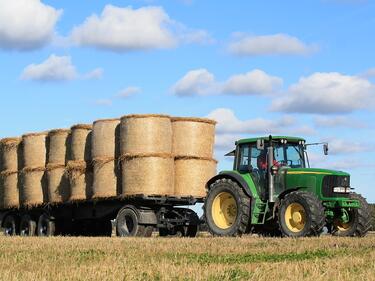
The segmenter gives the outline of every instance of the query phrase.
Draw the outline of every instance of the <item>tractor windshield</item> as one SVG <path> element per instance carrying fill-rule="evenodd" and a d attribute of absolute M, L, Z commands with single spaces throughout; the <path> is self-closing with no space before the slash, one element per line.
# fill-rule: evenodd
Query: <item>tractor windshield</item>
<path fill-rule="evenodd" d="M 275 160 L 282 166 L 287 166 L 293 168 L 306 168 L 304 156 L 304 151 L 302 145 L 290 143 L 287 144 L 279 144 L 275 145 L 275 149 L 274 154 Z"/>

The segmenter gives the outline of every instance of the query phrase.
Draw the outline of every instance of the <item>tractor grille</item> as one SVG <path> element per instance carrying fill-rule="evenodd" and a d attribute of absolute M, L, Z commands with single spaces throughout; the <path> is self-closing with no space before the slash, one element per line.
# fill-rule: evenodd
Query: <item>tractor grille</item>
<path fill-rule="evenodd" d="M 326 176 L 323 178 L 322 189 L 322 193 L 324 197 L 348 197 L 350 193 L 339 193 L 333 192 L 333 187 L 350 187 L 350 177 L 348 176 L 342 176 L 328 175 L 330 176 Z"/>

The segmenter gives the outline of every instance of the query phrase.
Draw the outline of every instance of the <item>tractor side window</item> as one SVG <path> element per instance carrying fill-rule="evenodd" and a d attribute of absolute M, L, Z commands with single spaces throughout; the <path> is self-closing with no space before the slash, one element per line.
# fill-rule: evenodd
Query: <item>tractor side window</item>
<path fill-rule="evenodd" d="M 250 150 L 248 145 L 244 145 L 240 147 L 240 152 L 239 167 L 239 171 L 247 172 L 249 170 L 249 166 Z"/>
<path fill-rule="evenodd" d="M 297 146 L 289 145 L 291 146 L 287 146 L 286 149 L 288 165 L 289 166 L 293 168 L 304 168 L 304 163 L 302 153 L 299 147 Z"/>
<path fill-rule="evenodd" d="M 276 146 L 274 150 L 274 157 L 275 161 L 281 165 L 286 165 L 285 161 L 284 146 Z"/>

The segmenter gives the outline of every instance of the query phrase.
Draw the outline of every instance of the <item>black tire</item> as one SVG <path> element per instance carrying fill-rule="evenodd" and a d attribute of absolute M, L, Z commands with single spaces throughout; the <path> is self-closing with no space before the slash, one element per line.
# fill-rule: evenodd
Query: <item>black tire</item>
<path fill-rule="evenodd" d="M 149 232 L 147 226 L 139 224 L 139 218 L 138 213 L 134 208 L 130 207 L 124 207 L 124 208 L 120 210 L 117 216 L 116 221 L 116 232 L 118 236 L 123 237 L 145 237 L 145 235 L 150 233 Z"/>
<path fill-rule="evenodd" d="M 5 217 L 3 224 L 4 234 L 6 236 L 15 236 L 19 234 L 19 220 L 17 216 L 11 214 Z"/>
<path fill-rule="evenodd" d="M 263 225 L 259 225 L 254 228 L 254 233 L 258 234 L 259 236 L 266 237 L 281 237 L 282 235 L 281 230 L 280 232 L 278 221 L 277 219 L 273 219 L 273 220 L 268 222 Z"/>
<path fill-rule="evenodd" d="M 27 215 L 22 216 L 20 223 L 20 235 L 23 236 L 35 236 L 37 224 L 36 224 L 35 220 L 32 219 L 31 216 L 26 214 Z"/>
<path fill-rule="evenodd" d="M 278 212 L 278 218 L 279 228 L 282 236 L 287 237 L 298 237 L 319 236 L 322 232 L 325 225 L 325 219 L 324 208 L 321 201 L 313 194 L 309 192 L 299 191 L 295 191 L 288 194 L 281 200 Z M 288 227 L 285 216 L 288 206 L 291 206 L 291 204 L 297 204 L 303 208 L 304 220 L 303 226 L 297 231 L 292 231 L 290 227 Z"/>
<path fill-rule="evenodd" d="M 350 199 L 354 199 L 359 200 L 361 207 L 357 209 L 351 209 L 349 213 L 350 221 L 350 225 L 348 229 L 344 230 L 340 229 L 334 223 L 332 226 L 332 235 L 344 237 L 345 236 L 353 236 L 361 237 L 365 236 L 371 227 L 371 220 L 372 218 L 371 209 L 365 198 L 359 194 L 355 193 L 351 193 L 349 197 Z"/>
<path fill-rule="evenodd" d="M 250 197 L 246 195 L 242 187 L 241 187 L 234 181 L 230 179 L 224 178 L 216 181 L 209 186 L 209 190 L 206 198 L 204 206 L 204 210 L 205 220 L 209 231 L 212 235 L 217 236 L 241 236 L 246 232 L 250 225 L 250 205 L 251 201 Z M 235 203 L 234 209 L 232 203 L 231 210 L 228 210 L 228 213 L 232 212 L 236 212 L 235 215 L 231 214 L 233 222 L 224 227 L 217 225 L 213 216 L 213 206 L 215 199 L 221 195 L 219 194 L 227 194 L 233 198 Z"/>
<path fill-rule="evenodd" d="M 41 214 L 38 220 L 37 229 L 37 236 L 41 237 L 45 237 L 54 236 L 55 234 L 55 223 L 48 214 Z"/>

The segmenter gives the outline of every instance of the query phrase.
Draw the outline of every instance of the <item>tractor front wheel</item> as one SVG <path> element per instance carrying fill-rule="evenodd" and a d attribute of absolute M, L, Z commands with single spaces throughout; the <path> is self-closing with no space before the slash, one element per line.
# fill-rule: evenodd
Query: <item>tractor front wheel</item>
<path fill-rule="evenodd" d="M 361 206 L 357 209 L 351 209 L 347 211 L 348 218 L 348 222 L 343 223 L 340 218 L 334 219 L 332 227 L 332 235 L 337 236 L 356 236 L 361 237 L 365 236 L 371 227 L 371 211 L 370 207 L 364 197 L 356 193 L 350 194 L 350 199 L 354 199 L 359 201 Z"/>
<path fill-rule="evenodd" d="M 246 195 L 243 189 L 235 182 L 230 179 L 223 178 L 225 179 L 220 179 L 211 184 L 204 205 L 205 218 L 209 231 L 215 236 L 240 236 L 246 232 L 250 223 L 250 197 Z"/>
<path fill-rule="evenodd" d="M 321 201 L 312 193 L 301 191 L 295 191 L 288 194 L 281 200 L 278 214 L 280 230 L 283 236 L 290 237 L 295 237 L 316 236 L 320 235 L 325 224 L 324 208 Z"/>

